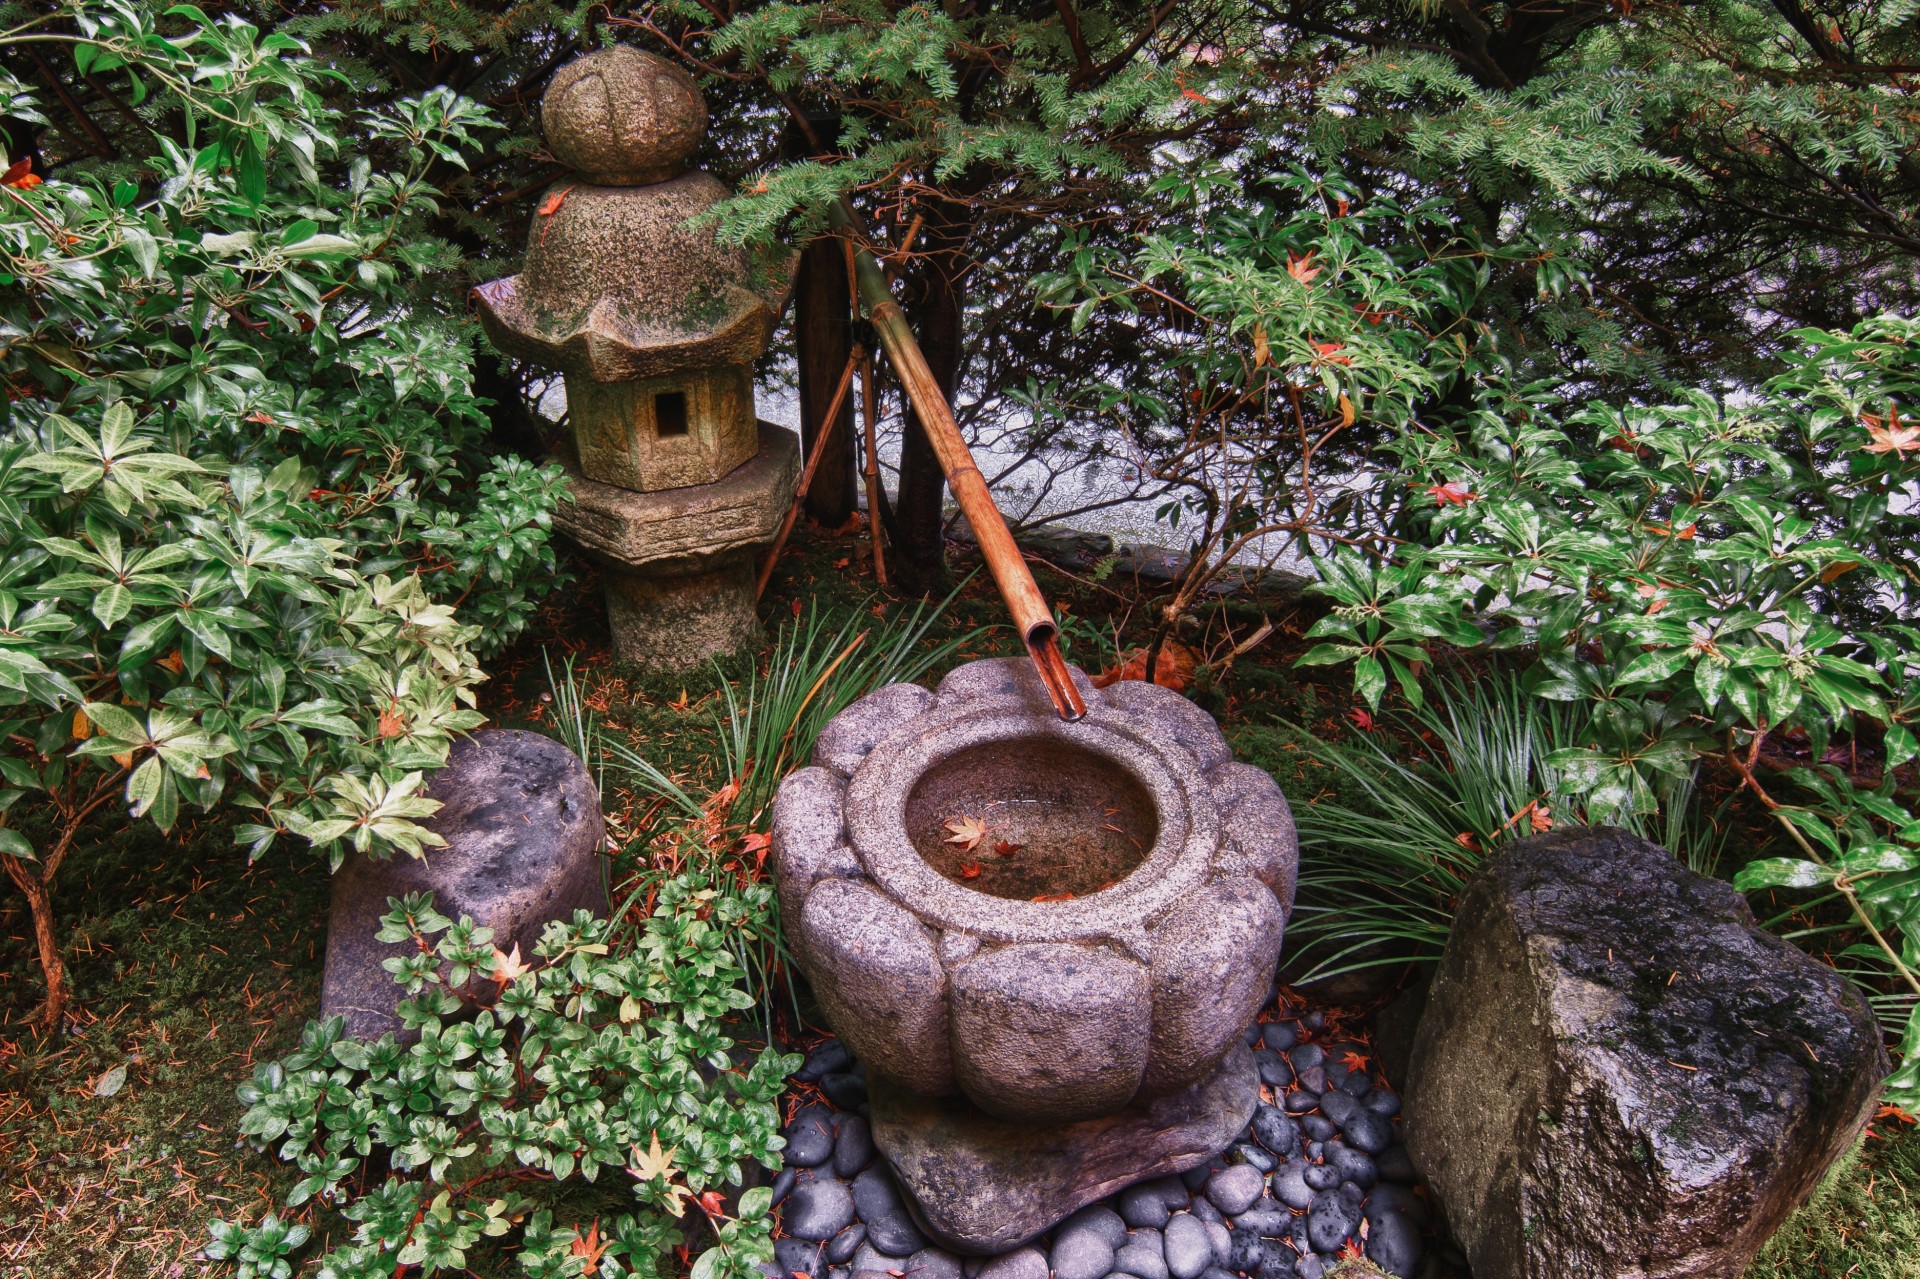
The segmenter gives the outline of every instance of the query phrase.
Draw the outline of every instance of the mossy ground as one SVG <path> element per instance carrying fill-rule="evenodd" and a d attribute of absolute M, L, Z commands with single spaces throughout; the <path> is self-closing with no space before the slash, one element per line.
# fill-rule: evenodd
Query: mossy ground
<path fill-rule="evenodd" d="M 20 1033 L 17 1023 L 41 995 L 22 901 L 8 893 L 0 903 L 0 1038 L 0 1279 L 164 1279 L 223 1272 L 197 1259 L 210 1218 L 259 1215 L 296 1179 L 284 1165 L 235 1142 L 239 1109 L 232 1091 L 255 1065 L 287 1052 L 317 1005 L 329 885 L 323 863 L 286 848 L 249 867 L 223 820 L 199 819 L 164 837 L 151 829 L 103 827 L 63 868 L 56 900 L 81 1013 L 68 1033 L 44 1039 Z M 585 573 L 545 609 L 535 632 L 494 663 L 482 706 L 501 724 L 553 731 L 547 669 L 573 659 L 576 677 L 605 729 L 621 734 L 660 767 L 694 784 L 715 784 L 719 673 L 651 678 L 612 661 L 596 583 Z M 1881 1120 L 1861 1157 L 1779 1239 L 1751 1277 L 1920 1276 L 1920 1134 L 1906 1125 Z M 1336 775 L 1313 764 L 1286 723 L 1335 734 L 1353 702 L 1341 671 L 1291 669 L 1300 622 L 1279 612 L 1276 641 L 1235 665 L 1229 680 L 1193 692 L 1225 725 L 1240 757 L 1272 772 L 1297 805 L 1338 794 Z M 781 620 L 811 602 L 830 610 L 892 610 L 903 606 L 873 589 L 855 540 L 803 533 L 775 580 L 766 615 Z M 977 577 L 939 621 L 932 642 L 986 627 L 959 654 L 960 659 L 1018 651 L 990 585 Z M 1071 659 L 1094 669 L 1114 657 L 1093 638 L 1117 605 L 1110 589 L 1043 575 L 1043 583 L 1085 626 L 1074 626 Z M 614 829 L 634 817 L 628 795 L 608 797 Z M 126 1082 L 111 1096 L 96 1095 L 96 1084 L 122 1066 Z M 749 669 L 743 658 L 723 672 L 737 679 Z"/>

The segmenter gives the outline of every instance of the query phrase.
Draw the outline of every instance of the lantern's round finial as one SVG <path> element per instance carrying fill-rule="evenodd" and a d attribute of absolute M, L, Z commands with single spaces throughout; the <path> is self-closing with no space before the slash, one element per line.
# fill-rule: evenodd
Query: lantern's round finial
<path fill-rule="evenodd" d="M 692 76 L 666 58 L 622 44 L 583 56 L 559 69 L 542 99 L 541 121 L 552 155 L 593 184 L 611 186 L 649 185 L 675 176 L 705 133 L 707 117 L 704 101 Z"/>

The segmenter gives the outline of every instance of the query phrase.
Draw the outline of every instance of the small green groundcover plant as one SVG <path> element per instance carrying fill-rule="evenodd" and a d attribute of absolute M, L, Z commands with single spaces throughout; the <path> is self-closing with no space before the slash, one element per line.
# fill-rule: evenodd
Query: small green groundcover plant
<path fill-rule="evenodd" d="M 768 1048 L 749 1053 L 725 1032 L 753 1002 L 735 946 L 741 934 L 770 938 L 772 908 L 767 885 L 690 871 L 659 880 L 652 912 L 631 936 L 586 912 L 548 926 L 530 962 L 495 948 L 490 930 L 437 913 L 430 893 L 392 900 L 378 937 L 401 948 L 384 965 L 407 993 L 399 1014 L 419 1039 L 405 1046 L 390 1034 L 370 1044 L 347 1037 L 340 1017 L 309 1023 L 299 1048 L 241 1085 L 244 1134 L 302 1171 L 284 1206 L 333 1205 L 355 1226 L 350 1240 L 318 1260 L 317 1279 L 371 1279 L 465 1270 L 477 1248 L 511 1246 L 523 1273 L 541 1279 L 592 1274 L 608 1279 L 658 1276 L 663 1257 L 684 1243 L 694 1252 L 693 1279 L 742 1279 L 771 1258 L 769 1188 L 747 1188 L 730 1207 L 723 1188 L 742 1184 L 752 1163 L 777 1169 L 783 1144 L 776 1100 L 800 1058 Z M 235 1262 L 239 1279 L 284 1279 L 311 1228 L 274 1212 L 253 1225 L 214 1222 L 207 1255 Z M 362 1181 L 371 1158 L 386 1154 L 389 1174 Z"/>

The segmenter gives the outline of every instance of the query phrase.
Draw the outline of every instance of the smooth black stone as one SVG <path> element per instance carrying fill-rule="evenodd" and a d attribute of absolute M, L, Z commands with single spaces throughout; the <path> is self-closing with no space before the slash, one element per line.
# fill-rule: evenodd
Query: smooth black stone
<path fill-rule="evenodd" d="M 1326 1021 L 1325 1012 L 1317 1009 L 1308 1013 L 1302 1020 L 1302 1024 L 1308 1029 L 1316 1032 L 1325 1028 Z"/>
<path fill-rule="evenodd" d="M 1292 1067 L 1298 1073 L 1314 1067 L 1322 1065 L 1326 1059 L 1326 1052 L 1319 1044 L 1307 1043 L 1293 1048 L 1288 1054 Z"/>
<path fill-rule="evenodd" d="M 1289 1154 L 1297 1147 L 1299 1140 L 1299 1126 L 1274 1106 L 1262 1104 L 1257 1108 L 1250 1127 L 1255 1139 L 1271 1153 L 1283 1157 Z"/>
<path fill-rule="evenodd" d="M 857 1222 L 833 1236 L 827 1247 L 827 1259 L 831 1265 L 843 1265 L 851 1259 L 868 1236 L 865 1224 Z"/>
<path fill-rule="evenodd" d="M 796 1238 L 783 1238 L 775 1241 L 775 1259 L 784 1279 L 799 1274 L 810 1276 L 823 1273 L 819 1244 Z"/>
<path fill-rule="evenodd" d="M 783 1131 L 787 1144 L 782 1156 L 788 1166 L 812 1168 L 824 1164 L 833 1152 L 835 1116 L 827 1107 L 815 1105 L 801 1108 Z"/>
<path fill-rule="evenodd" d="M 793 1079 L 804 1082 L 816 1082 L 826 1074 L 846 1070 L 852 1061 L 851 1056 L 841 1040 L 833 1039 L 824 1043 L 810 1053 L 801 1069 L 795 1072 Z"/>
<path fill-rule="evenodd" d="M 1266 1046 L 1277 1051 L 1285 1051 L 1291 1049 L 1299 1040 L 1298 1032 L 1293 1023 L 1285 1021 L 1278 1021 L 1266 1024 L 1262 1031 L 1262 1038 Z"/>
<path fill-rule="evenodd" d="M 927 1246 L 927 1241 L 908 1216 L 890 1172 L 882 1165 L 861 1174 L 853 1183 L 853 1200 L 858 1209 L 860 1219 L 868 1228 L 868 1242 L 878 1251 L 890 1257 L 906 1257 Z"/>
<path fill-rule="evenodd" d="M 1318 1161 L 1322 1158 L 1324 1142 L 1315 1140 L 1308 1143 L 1305 1149 L 1306 1158 L 1310 1161 Z"/>
<path fill-rule="evenodd" d="M 1342 1130 L 1348 1143 L 1369 1155 L 1380 1155 L 1392 1144 L 1393 1136 L 1391 1121 L 1369 1110 L 1362 1108 L 1357 1110 L 1341 1123 Z"/>
<path fill-rule="evenodd" d="M 1255 1273 L 1255 1279 L 1292 1279 L 1295 1273 L 1293 1253 L 1291 1249 L 1283 1245 L 1274 1244 L 1270 1246 L 1258 1269 Z"/>
<path fill-rule="evenodd" d="M 1320 1113 L 1337 1125 L 1343 1125 L 1360 1105 L 1356 1100 L 1342 1092 L 1333 1091 L 1321 1098 Z"/>
<path fill-rule="evenodd" d="M 1308 1166 L 1303 1175 L 1303 1179 L 1306 1185 L 1315 1191 L 1329 1191 L 1335 1189 L 1345 1179 L 1338 1168 L 1325 1164 L 1317 1164 Z"/>
<path fill-rule="evenodd" d="M 1314 1251 L 1320 1253 L 1336 1253 L 1358 1227 L 1359 1211 L 1348 1197 L 1337 1190 L 1317 1193 L 1308 1216 L 1308 1239 Z"/>
<path fill-rule="evenodd" d="M 1192 1201 L 1191 1210 L 1192 1214 L 1204 1222 L 1208 1222 L 1224 1224 L 1225 1218 L 1218 1208 L 1204 1195 L 1196 1195 Z"/>
<path fill-rule="evenodd" d="M 1304 1091 L 1295 1091 L 1287 1094 L 1282 1105 L 1287 1113 L 1298 1115 L 1315 1109 L 1318 1105 L 1318 1099 L 1314 1094 Z"/>
<path fill-rule="evenodd" d="M 1418 1270 L 1423 1251 L 1420 1228 L 1411 1220 L 1398 1212 L 1375 1216 L 1370 1220 L 1365 1248 L 1367 1257 L 1385 1271 L 1402 1279 L 1413 1279 Z"/>
<path fill-rule="evenodd" d="M 1179 1174 L 1179 1179 L 1189 1192 L 1198 1193 L 1210 1176 L 1213 1170 L 1212 1165 L 1203 1165 L 1188 1170 Z"/>
<path fill-rule="evenodd" d="M 1287 1062 L 1279 1053 L 1264 1048 L 1254 1053 L 1254 1061 L 1261 1082 L 1273 1088 L 1284 1088 L 1293 1082 L 1294 1072 Z"/>
<path fill-rule="evenodd" d="M 1262 1036 L 1262 1026 L 1257 1023 L 1247 1029 L 1244 1036 L 1245 1043 L 1251 1048 L 1259 1046 Z"/>
<path fill-rule="evenodd" d="M 796 1168 L 788 1167 L 783 1169 L 771 1184 L 771 1205 L 776 1207 L 781 1204 L 794 1187 L 798 1174 Z"/>
<path fill-rule="evenodd" d="M 834 1105 L 845 1111 L 853 1111 L 868 1101 L 867 1089 L 863 1078 L 849 1072 L 835 1072 L 824 1075 L 819 1082 L 820 1089 Z"/>
<path fill-rule="evenodd" d="M 1276 1171 L 1270 1179 L 1271 1190 L 1276 1199 L 1291 1209 L 1304 1211 L 1311 1206 L 1313 1190 L 1305 1180 L 1305 1173 L 1314 1166 L 1294 1159 Z"/>
<path fill-rule="evenodd" d="M 1323 1279 L 1326 1273 L 1324 1263 L 1315 1255 L 1309 1253 L 1299 1258 L 1295 1263 L 1297 1279 Z"/>
<path fill-rule="evenodd" d="M 1367 1108 L 1384 1117 L 1391 1117 L 1397 1115 L 1401 1108 L 1400 1097 L 1389 1089 L 1377 1088 L 1369 1092 L 1362 1100 L 1362 1104 Z"/>
<path fill-rule="evenodd" d="M 1412 1163 L 1409 1153 L 1404 1145 L 1395 1144 L 1387 1148 L 1375 1161 L 1382 1179 L 1398 1183 L 1411 1184 L 1417 1180 L 1417 1173 Z"/>
<path fill-rule="evenodd" d="M 1262 1261 L 1268 1254 L 1271 1245 L 1256 1232 L 1236 1230 L 1232 1232 L 1232 1242 L 1227 1268 L 1243 1273 L 1252 1273 L 1258 1269 Z"/>
<path fill-rule="evenodd" d="M 1339 1092 L 1354 1098 L 1361 1098 L 1367 1095 L 1372 1089 L 1371 1081 L 1368 1076 L 1360 1072 L 1351 1072 L 1338 1080 L 1336 1086 Z"/>
<path fill-rule="evenodd" d="M 1214 1174 L 1207 1186 L 1207 1196 L 1221 1212 L 1230 1216 L 1244 1211 L 1260 1198 L 1263 1190 L 1265 1169 L 1244 1164 L 1225 1168 Z"/>
<path fill-rule="evenodd" d="M 1063 1229 L 1054 1242 L 1049 1255 L 1049 1263 L 1054 1279 L 1100 1279 L 1112 1271 L 1114 1250 L 1110 1243 L 1092 1228 Z"/>
<path fill-rule="evenodd" d="M 963 1279 L 963 1267 L 960 1258 L 938 1247 L 929 1247 L 914 1253 L 900 1269 L 912 1279 Z"/>
<path fill-rule="evenodd" d="M 1310 1113 L 1300 1116 L 1298 1121 L 1302 1129 L 1312 1141 L 1324 1142 L 1333 1137 L 1338 1130 L 1337 1126 L 1323 1114 Z"/>
<path fill-rule="evenodd" d="M 1328 1087 L 1324 1066 L 1316 1065 L 1298 1070 L 1297 1077 L 1300 1087 L 1317 1094 L 1325 1092 Z"/>
<path fill-rule="evenodd" d="M 1200 1279 L 1234 1279 L 1233 1272 L 1222 1267 L 1216 1266 L 1204 1271 Z"/>
<path fill-rule="evenodd" d="M 1200 1219 L 1183 1212 L 1172 1217 L 1164 1231 L 1162 1241 L 1164 1259 L 1174 1279 L 1196 1279 L 1214 1262 L 1212 1236 Z"/>
<path fill-rule="evenodd" d="M 1379 1181 L 1377 1167 L 1368 1155 L 1336 1141 L 1325 1142 L 1323 1157 L 1325 1164 L 1338 1170 L 1343 1180 L 1351 1183 L 1363 1190 L 1372 1188 Z"/>
<path fill-rule="evenodd" d="M 1291 1215 L 1272 1200 L 1263 1198 L 1252 1208 L 1234 1218 L 1232 1223 L 1234 1231 L 1250 1231 L 1267 1238 L 1279 1238 L 1286 1234 L 1291 1222 Z"/>
<path fill-rule="evenodd" d="M 1132 1233 L 1125 1244 L 1114 1253 L 1114 1269 L 1116 1273 L 1130 1275 L 1138 1279 L 1171 1279 L 1164 1252 L 1164 1245 L 1158 1231 L 1142 1229 Z"/>
<path fill-rule="evenodd" d="M 800 1182 L 791 1193 L 782 1215 L 782 1223 L 788 1235 L 804 1240 L 821 1241 L 831 1238 L 855 1220 L 856 1200 L 842 1181 L 821 1177 Z"/>
<path fill-rule="evenodd" d="M 1106 1203 L 1095 1203 L 1079 1210 L 1064 1220 L 1056 1229 L 1054 1235 L 1055 1247 L 1076 1233 L 1090 1233 L 1101 1240 L 1111 1251 L 1125 1245 L 1128 1233 L 1125 1221 Z"/>
<path fill-rule="evenodd" d="M 1170 1216 L 1163 1191 L 1156 1181 L 1127 1188 L 1119 1195 L 1116 1207 L 1128 1226 L 1136 1228 L 1158 1228 L 1166 1226 Z"/>
<path fill-rule="evenodd" d="M 1277 1166 L 1277 1160 L 1255 1142 L 1240 1142 L 1232 1148 L 1233 1155 L 1241 1162 L 1255 1168 L 1263 1175 Z"/>
<path fill-rule="evenodd" d="M 1375 1188 L 1369 1196 L 1364 1207 L 1364 1215 L 1370 1220 L 1377 1216 L 1389 1214 L 1397 1214 L 1409 1217 L 1417 1224 L 1423 1225 L 1430 1219 L 1430 1212 L 1425 1202 L 1409 1188 L 1399 1185 L 1385 1184 Z"/>
<path fill-rule="evenodd" d="M 875 1152 L 868 1120 L 857 1115 L 847 1117 L 842 1122 L 834 1146 L 833 1168 L 836 1175 L 850 1179 L 856 1176 L 872 1162 Z"/>

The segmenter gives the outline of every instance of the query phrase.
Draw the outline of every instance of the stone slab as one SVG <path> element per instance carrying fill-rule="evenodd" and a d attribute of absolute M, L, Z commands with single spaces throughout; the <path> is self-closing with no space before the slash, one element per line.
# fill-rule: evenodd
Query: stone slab
<path fill-rule="evenodd" d="M 876 1076 L 869 1080 L 873 1140 L 890 1165 L 910 1210 L 925 1233 L 948 1248 L 968 1255 L 996 1255 L 1027 1243 L 1076 1210 L 1136 1182 L 1186 1171 L 1219 1155 L 1247 1125 L 1258 1102 L 1258 1081 L 1249 1050 L 1242 1043 L 1200 1084 L 1097 1119 L 1057 1126 L 997 1120 L 961 1098 L 928 1099 Z"/>

